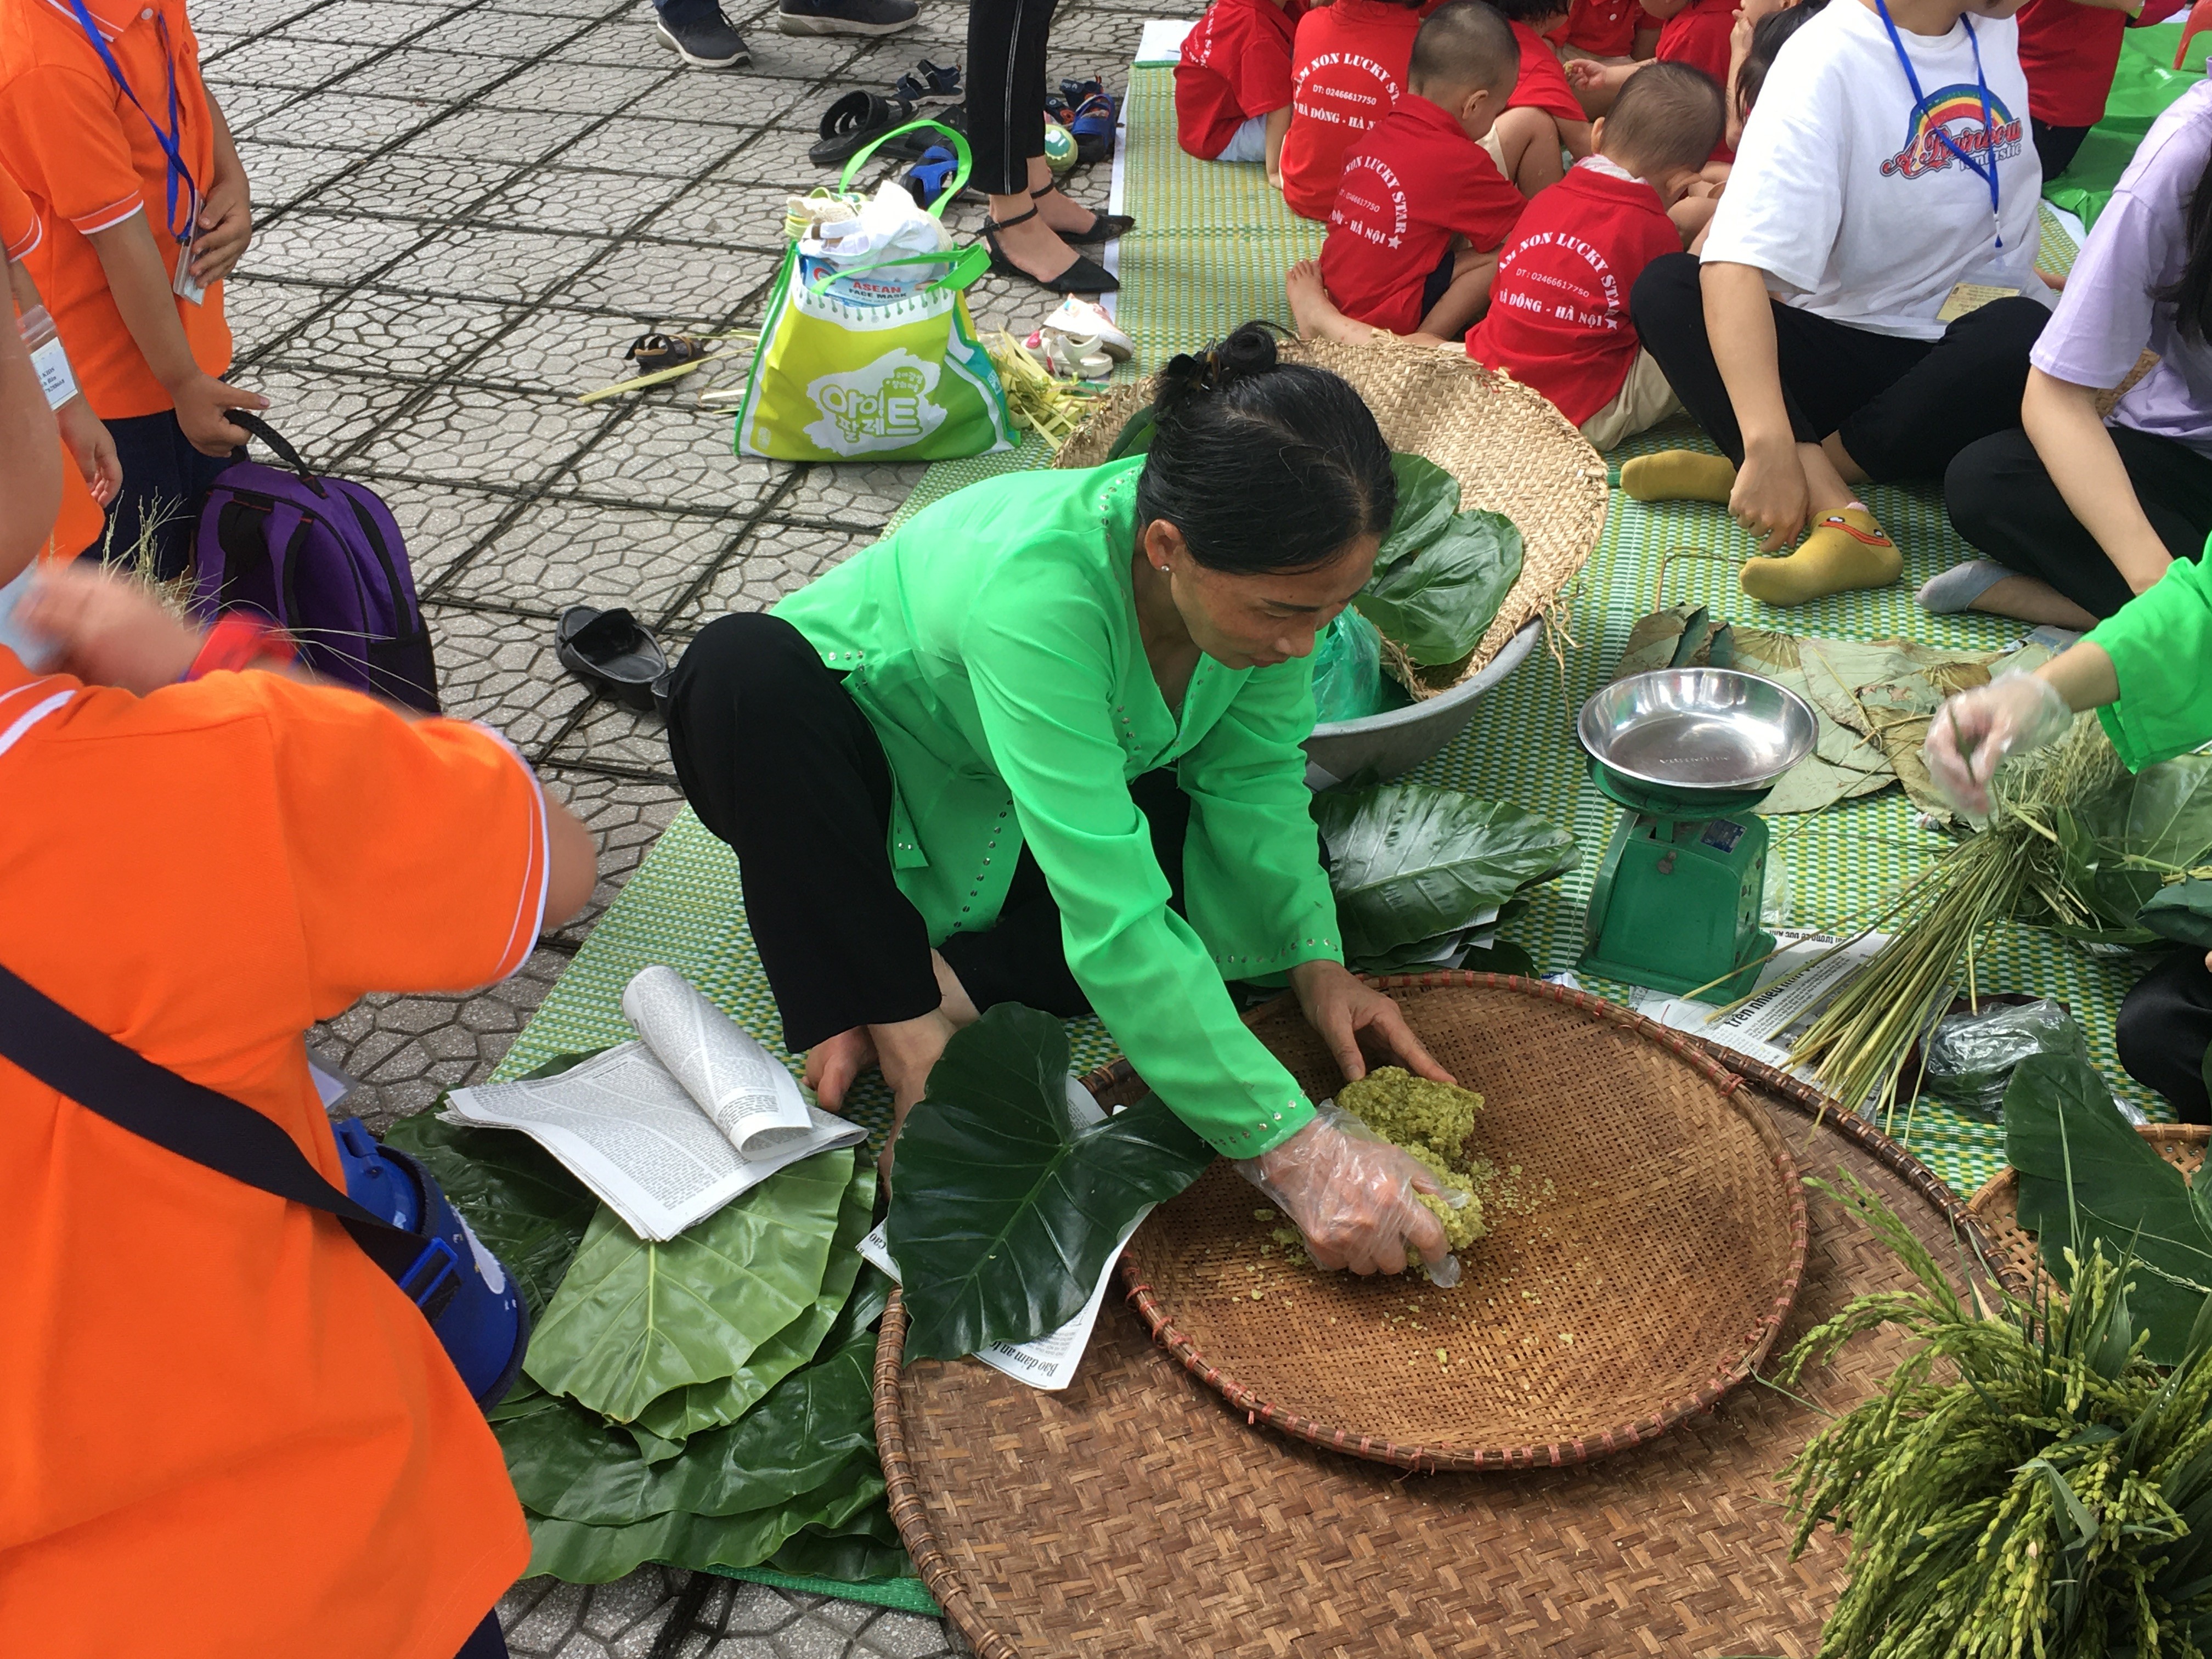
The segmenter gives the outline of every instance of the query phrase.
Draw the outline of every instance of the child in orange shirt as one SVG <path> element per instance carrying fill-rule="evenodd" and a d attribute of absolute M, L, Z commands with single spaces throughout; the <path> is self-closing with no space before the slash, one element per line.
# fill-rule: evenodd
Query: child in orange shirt
<path fill-rule="evenodd" d="M 212 479 L 246 439 L 227 411 L 265 407 L 265 400 L 222 382 L 232 358 L 221 287 L 250 238 L 251 205 L 246 176 L 220 110 L 200 80 L 197 42 L 180 0 L 0 0 L 0 162 L 17 179 L 44 223 L 46 234 L 27 261 L 92 407 L 114 434 L 125 478 L 109 514 L 112 544 L 123 553 L 136 548 L 154 520 L 155 565 L 165 577 L 180 574 L 187 562 L 197 508 Z"/>
<path fill-rule="evenodd" d="M 49 559 L 68 559 L 98 546 L 104 522 L 103 507 L 114 497 L 122 476 L 113 440 L 82 395 L 62 343 L 56 338 L 33 354 L 42 385 L 58 425 L 63 452 L 70 464 L 64 468 L 61 510 L 45 551 Z M 0 169 L 0 248 L 4 248 L 9 283 L 21 328 L 44 313 L 44 301 L 28 270 L 20 263 L 44 240 L 45 228 L 27 198 L 4 169 Z"/>
<path fill-rule="evenodd" d="M 482 1659 L 505 1653 L 492 1607 L 528 1562 L 530 1540 L 497 1443 L 428 1322 L 336 1219 L 228 1177 L 111 1122 L 15 1064 L 0 1064 L 0 1464 L 8 1479 L 0 1595 L 6 1652 L 62 1659 L 128 1655 Z M 32 568 L 58 510 L 61 468 L 47 404 L 21 339 L 0 328 L 0 799 L 36 808 L 0 814 L 0 964 L 103 1035 L 269 1119 L 330 1182 L 346 1182 L 301 1034 L 372 989 L 458 991 L 512 974 L 592 890 L 592 840 L 495 733 L 270 672 L 202 671 L 219 653 L 131 583 L 82 565 Z M 153 1367 L 178 1432 L 116 1433 Z M 157 826 L 163 855 L 145 856 L 148 826 Z"/>
<path fill-rule="evenodd" d="M 1285 281 L 1291 307 L 1304 331 L 1316 296 L 1358 323 L 1397 333 L 1443 339 L 1462 333 L 1482 313 L 1501 246 L 1526 204 L 1482 143 L 1519 75 L 1519 52 L 1506 21 L 1483 0 L 1450 0 L 1422 25 L 1412 53 L 1406 95 L 1353 149 L 1346 161 L 1320 261 L 1295 266 Z"/>

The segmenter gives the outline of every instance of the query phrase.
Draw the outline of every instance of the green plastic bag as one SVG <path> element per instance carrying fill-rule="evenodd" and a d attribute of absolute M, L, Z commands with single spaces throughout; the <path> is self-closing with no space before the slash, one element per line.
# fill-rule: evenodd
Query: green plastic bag
<path fill-rule="evenodd" d="M 1357 609 L 1347 606 L 1321 631 L 1315 649 L 1314 686 L 1317 725 L 1357 720 L 1381 712 L 1386 702 L 1379 631 Z"/>
<path fill-rule="evenodd" d="M 881 305 L 852 304 L 823 292 L 835 277 L 802 280 L 797 244 L 791 245 L 769 297 L 759 342 L 734 428 L 738 453 L 788 460 L 934 460 L 967 457 L 1014 447 L 1012 422 L 996 369 L 979 340 L 963 291 L 989 267 L 989 252 L 979 244 L 957 254 L 884 260 L 882 265 L 952 262 L 946 274 L 904 299 Z M 847 188 L 876 146 L 914 128 L 930 127 L 955 148 L 959 172 L 932 211 L 939 214 L 967 178 L 970 155 L 963 136 L 924 120 L 885 134 L 848 161 L 841 185 Z"/>

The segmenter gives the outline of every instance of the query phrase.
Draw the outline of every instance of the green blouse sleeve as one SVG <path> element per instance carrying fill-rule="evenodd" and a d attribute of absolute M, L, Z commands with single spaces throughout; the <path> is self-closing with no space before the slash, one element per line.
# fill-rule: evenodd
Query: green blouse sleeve
<path fill-rule="evenodd" d="M 2098 712 L 2107 733 L 2124 763 L 2133 771 L 2194 749 L 2212 737 L 2212 574 L 2201 560 L 2176 559 L 2159 581 L 2085 636 L 2106 650 L 2116 666 L 2119 700 Z"/>
<path fill-rule="evenodd" d="M 1214 945 L 1216 968 L 1225 978 L 1245 979 L 1279 973 L 1306 960 L 1342 960 L 1334 897 L 1321 860 L 1302 744 L 1314 723 L 1310 658 L 1252 672 L 1229 708 L 1180 763 L 1179 781 L 1193 805 L 1191 831 L 1185 847 L 1185 908 L 1200 935 Z"/>
<path fill-rule="evenodd" d="M 1178 1115 L 1225 1156 L 1247 1158 L 1273 1147 L 1310 1121 L 1314 1111 L 1293 1078 L 1239 1020 L 1224 982 L 1195 931 L 1169 908 L 1170 886 L 1152 851 L 1148 824 L 1124 783 L 1124 751 L 1113 724 L 1113 642 L 1096 597 L 1072 598 L 1065 583 L 1026 577 L 1019 567 L 1001 567 L 975 596 L 961 647 L 988 754 L 1011 793 L 1021 830 L 1061 913 L 1066 957 L 1073 975 L 1139 1073 Z"/>

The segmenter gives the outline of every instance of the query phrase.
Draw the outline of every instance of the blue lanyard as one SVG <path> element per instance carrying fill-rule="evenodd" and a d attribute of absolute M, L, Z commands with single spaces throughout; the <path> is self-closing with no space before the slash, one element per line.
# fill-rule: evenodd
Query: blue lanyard
<path fill-rule="evenodd" d="M 129 83 L 83 0 L 70 0 L 70 4 L 87 36 L 118 86 L 149 125 L 167 160 L 167 211 L 169 233 L 180 245 L 189 247 L 198 208 L 199 192 L 181 153 L 181 122 L 174 60 L 164 21 L 159 25 L 165 58 L 168 66 L 167 104 L 169 125 L 166 131 L 145 108 Z M 181 227 L 178 217 L 179 179 L 185 186 L 186 209 Z"/>
<path fill-rule="evenodd" d="M 1934 129 L 1936 137 L 1960 162 L 1988 184 L 1997 249 L 2003 248 L 2001 230 L 2000 186 L 1990 96 L 1978 49 L 1978 42 L 1970 18 L 1962 14 L 1960 21 L 1966 30 L 1975 64 L 1981 117 L 1987 149 L 1986 161 L 1978 162 L 1960 147 L 1940 125 Z M 1875 7 L 1885 26 L 1914 99 L 1913 113 L 1919 116 L 1926 101 L 1910 58 L 1884 0 L 1875 0 Z"/>

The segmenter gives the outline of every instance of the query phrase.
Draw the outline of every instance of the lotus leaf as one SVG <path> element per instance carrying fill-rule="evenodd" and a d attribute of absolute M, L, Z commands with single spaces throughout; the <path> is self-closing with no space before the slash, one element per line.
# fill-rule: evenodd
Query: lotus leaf
<path fill-rule="evenodd" d="M 850 1297 L 862 1262 L 856 1247 L 871 1229 L 878 1172 L 872 1159 L 857 1159 L 839 1212 L 821 1289 L 814 1303 L 787 1327 L 768 1340 L 728 1378 L 669 1392 L 653 1402 L 638 1419 L 641 1427 L 679 1446 L 687 1437 L 738 1420 L 780 1381 L 825 1350 L 825 1340 Z M 830 1352 L 842 1342 L 826 1345 Z"/>
<path fill-rule="evenodd" d="M 1180 1193 L 1211 1164 L 1212 1150 L 1154 1097 L 1088 1127 L 1074 1122 L 1065 1092 L 1070 1045 L 1060 1020 L 1018 1005 L 1001 1004 L 951 1039 L 896 1145 L 886 1243 L 900 1267 L 912 1322 L 905 1347 L 912 1358 L 961 1358 L 993 1341 L 1024 1342 L 1055 1329 L 1081 1310 L 1126 1226 L 1146 1206 Z"/>
<path fill-rule="evenodd" d="M 2037 1234 L 2043 1262 L 2062 1285 L 2070 1284 L 2069 1248 L 2086 1256 L 2092 1239 L 2103 1239 L 2110 1259 L 2134 1261 L 2129 1304 L 2147 1335 L 2146 1355 L 2156 1364 L 2178 1364 L 2212 1282 L 2212 1230 L 2205 1212 L 2212 1191 L 2197 1192 L 2138 1134 L 2120 1112 L 2101 1076 L 2086 1060 L 2070 1054 L 2039 1054 L 2021 1062 L 2002 1101 L 2009 1160 L 2019 1172 L 2019 1224 Z"/>
<path fill-rule="evenodd" d="M 1401 947 L 1464 928 L 1486 908 L 1505 906 L 1521 890 L 1573 868 L 1579 860 L 1571 833 L 1536 814 L 1449 790 L 1419 784 L 1391 784 L 1352 793 L 1332 792 L 1316 796 L 1314 811 L 1330 854 L 1331 875 L 1347 960 L 1381 958 Z"/>
<path fill-rule="evenodd" d="M 656 1400 L 672 1389 L 732 1377 L 768 1341 L 813 1305 L 823 1285 L 837 1218 L 852 1173 L 851 1152 L 833 1150 L 789 1165 L 669 1243 L 640 1240 L 610 1209 L 601 1206 L 530 1344 L 524 1368 L 533 1381 L 617 1422 L 634 1422 Z"/>

